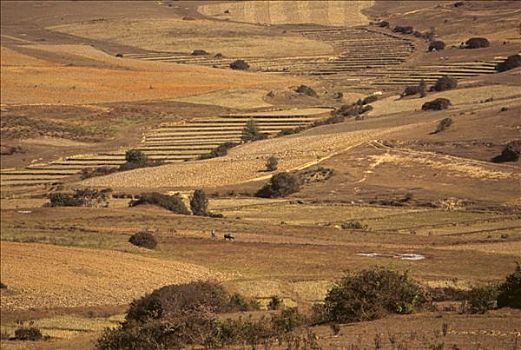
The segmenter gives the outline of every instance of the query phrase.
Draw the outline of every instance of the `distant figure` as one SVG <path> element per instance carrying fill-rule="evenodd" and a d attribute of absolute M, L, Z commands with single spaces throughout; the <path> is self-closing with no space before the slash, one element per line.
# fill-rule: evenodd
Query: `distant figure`
<path fill-rule="evenodd" d="M 224 234 L 224 239 L 228 241 L 229 239 L 229 241 L 233 241 L 235 238 L 233 234 L 231 233 L 228 233 Z"/>
<path fill-rule="evenodd" d="M 211 239 L 213 240 L 217 239 L 216 231 L 217 230 L 213 229 L 211 231 Z"/>

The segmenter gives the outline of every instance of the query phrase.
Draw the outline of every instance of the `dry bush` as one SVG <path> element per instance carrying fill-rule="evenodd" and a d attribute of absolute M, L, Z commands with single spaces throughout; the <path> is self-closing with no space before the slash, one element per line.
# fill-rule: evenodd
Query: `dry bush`
<path fill-rule="evenodd" d="M 297 87 L 295 91 L 300 94 L 301 94 L 312 97 L 318 97 L 318 95 L 315 90 L 308 86 L 304 85 L 299 85 L 301 86 Z"/>
<path fill-rule="evenodd" d="M 130 207 L 134 207 L 139 205 L 146 204 L 156 205 L 164 208 L 178 214 L 189 215 L 190 211 L 186 207 L 184 203 L 180 197 L 176 196 L 170 196 L 155 192 L 141 194 L 138 199 L 131 201 L 129 204 Z"/>
<path fill-rule="evenodd" d="M 427 296 L 423 289 L 411 280 L 406 273 L 402 274 L 391 270 L 376 267 L 348 275 L 340 280 L 329 290 L 325 300 L 323 314 L 326 318 L 326 321 L 344 323 L 378 319 L 390 313 L 406 314 L 411 313 L 427 302 Z"/>
<path fill-rule="evenodd" d="M 281 298 L 277 295 L 274 295 L 270 297 L 270 300 L 268 304 L 268 309 L 271 310 L 278 310 L 283 307 L 283 299 Z"/>
<path fill-rule="evenodd" d="M 437 91 L 443 91 L 453 89 L 457 87 L 457 80 L 446 75 L 445 75 L 436 80 L 438 81 L 433 85 L 432 90 Z"/>
<path fill-rule="evenodd" d="M 434 132 L 430 133 L 432 134 L 436 134 L 445 130 L 451 126 L 453 122 L 452 118 L 445 118 L 441 120 L 437 126 Z"/>
<path fill-rule="evenodd" d="M 446 45 L 445 44 L 443 41 L 439 40 L 435 40 L 429 43 L 428 51 L 430 52 L 435 51 L 440 51 L 444 49 Z"/>
<path fill-rule="evenodd" d="M 402 97 L 415 95 L 420 93 L 420 87 L 418 86 L 406 86 L 404 90 L 400 95 Z"/>
<path fill-rule="evenodd" d="M 288 195 L 299 191 L 300 189 L 301 182 L 298 176 L 294 174 L 283 172 L 284 173 L 279 173 L 272 176 L 271 180 L 267 183 L 260 189 L 256 192 L 255 196 L 265 198 L 269 198 L 284 197 Z"/>
<path fill-rule="evenodd" d="M 103 167 L 91 168 L 83 168 L 80 173 L 80 177 L 81 179 L 85 179 L 98 176 L 102 176 L 110 174 L 118 171 L 120 169 L 116 167 L 101 166 Z"/>
<path fill-rule="evenodd" d="M 199 156 L 199 159 L 208 159 L 218 157 L 226 156 L 228 152 L 228 150 L 236 146 L 238 146 L 238 143 L 229 142 L 225 142 L 217 147 L 207 154 L 202 154 L 204 155 Z"/>
<path fill-rule="evenodd" d="M 393 30 L 393 32 L 396 32 L 404 34 L 411 34 L 415 31 L 414 30 L 412 26 L 395 26 Z"/>
<path fill-rule="evenodd" d="M 39 328 L 35 327 L 34 327 L 32 322 L 27 326 L 24 325 L 23 322 L 19 322 L 20 326 L 20 327 L 15 330 L 15 337 L 13 337 L 17 340 L 26 341 L 36 341 L 44 339 L 44 338 Z"/>
<path fill-rule="evenodd" d="M 150 249 L 155 249 L 158 243 L 154 235 L 146 231 L 141 231 L 143 232 L 138 232 L 134 234 L 129 238 L 129 242 L 133 245 Z"/>
<path fill-rule="evenodd" d="M 450 100 L 449 100 L 445 98 L 436 98 L 435 100 L 426 102 L 422 106 L 422 110 L 441 110 L 446 109 L 451 105 Z"/>
<path fill-rule="evenodd" d="M 250 68 L 249 64 L 245 61 L 241 59 L 237 59 L 239 60 L 236 60 L 231 63 L 230 64 L 230 68 L 236 70 L 247 70 Z"/>
<path fill-rule="evenodd" d="M 266 167 L 267 171 L 273 171 L 277 170 L 278 164 L 278 158 L 274 156 L 272 156 L 268 158 L 266 162 Z"/>
<path fill-rule="evenodd" d="M 363 224 L 358 221 L 350 221 L 345 223 L 344 223 L 341 225 L 342 229 L 350 230 L 354 229 L 355 230 L 366 230 L 368 229 L 368 225 L 367 224 Z"/>
<path fill-rule="evenodd" d="M 517 54 L 516 54 L 509 56 L 505 61 L 501 62 L 496 65 L 496 69 L 498 72 L 502 72 L 516 68 L 521 66 L 521 55 Z"/>
<path fill-rule="evenodd" d="M 210 54 L 206 51 L 201 49 L 195 49 L 197 50 L 193 50 L 191 54 L 193 56 L 203 56 L 208 55 Z"/>

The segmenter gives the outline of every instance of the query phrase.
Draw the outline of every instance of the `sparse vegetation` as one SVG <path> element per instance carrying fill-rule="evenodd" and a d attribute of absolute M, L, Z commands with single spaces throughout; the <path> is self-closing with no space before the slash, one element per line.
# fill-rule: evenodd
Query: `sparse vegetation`
<path fill-rule="evenodd" d="M 191 214 L 180 197 L 167 195 L 155 192 L 151 192 L 149 193 L 142 193 L 137 200 L 130 201 L 129 206 L 134 207 L 140 205 L 147 204 L 156 205 L 164 208 L 178 214 L 188 215 Z"/>
<path fill-rule="evenodd" d="M 366 230 L 368 229 L 368 225 L 367 224 L 363 224 L 358 221 L 350 221 L 345 223 L 344 223 L 341 225 L 342 229 L 351 230 Z"/>
<path fill-rule="evenodd" d="M 200 189 L 196 189 L 193 193 L 190 199 L 190 204 L 191 210 L 194 215 L 201 216 L 206 216 L 209 214 L 208 209 L 208 200 L 204 191 L 204 190 Z"/>
<path fill-rule="evenodd" d="M 41 340 L 44 338 L 39 328 L 33 326 L 33 323 L 30 323 L 29 326 L 26 326 L 22 323 L 20 323 L 20 327 L 15 330 L 15 334 L 14 338 L 17 340 L 24 341 L 36 341 Z"/>
<path fill-rule="evenodd" d="M 209 153 L 208 154 L 204 154 L 199 157 L 201 159 L 208 159 L 217 157 L 221 157 L 227 155 L 229 149 L 234 148 L 232 147 L 238 146 L 238 143 L 230 142 L 225 142 L 214 149 Z"/>
<path fill-rule="evenodd" d="M 116 167 L 101 166 L 103 167 L 89 168 L 83 168 L 80 173 L 80 177 L 81 179 L 85 179 L 98 176 L 103 176 L 114 173 L 120 170 Z"/>
<path fill-rule="evenodd" d="M 437 99 L 424 103 L 422 106 L 422 110 L 441 110 L 446 109 L 450 106 L 451 106 L 450 100 L 449 100 L 445 98 L 435 98 Z"/>
<path fill-rule="evenodd" d="M 134 245 L 136 246 L 143 247 L 149 249 L 155 249 L 158 243 L 156 239 L 153 234 L 147 231 L 142 231 L 134 234 L 129 238 L 129 242 Z"/>
<path fill-rule="evenodd" d="M 466 312 L 475 313 L 484 313 L 489 310 L 493 309 L 497 307 L 497 301 L 498 291 L 497 286 L 493 285 L 488 285 L 486 286 L 474 287 L 467 292 L 467 297 L 463 304 L 463 308 Z"/>
<path fill-rule="evenodd" d="M 278 166 L 278 158 L 274 156 L 272 156 L 268 158 L 266 162 L 266 170 L 271 172 L 277 170 Z"/>
<path fill-rule="evenodd" d="M 510 162 L 514 162 L 519 160 L 521 153 L 521 140 L 516 140 L 509 142 L 503 149 L 501 154 L 493 158 L 492 161 L 496 163 Z"/>
<path fill-rule="evenodd" d="M 501 62 L 496 65 L 496 71 L 501 72 L 507 71 L 518 67 L 521 67 L 521 55 L 519 54 L 515 54 L 510 56 L 502 62 Z"/>
<path fill-rule="evenodd" d="M 446 75 L 441 77 L 440 77 L 433 86 L 431 90 L 438 91 L 443 91 L 453 89 L 457 87 L 457 80 Z"/>
<path fill-rule="evenodd" d="M 414 30 L 412 26 L 395 26 L 393 30 L 393 32 L 396 32 L 404 34 L 413 34 Z"/>
<path fill-rule="evenodd" d="M 230 68 L 234 70 L 248 70 L 250 67 L 250 65 L 245 61 L 241 59 L 237 59 L 239 60 L 236 60 L 231 63 L 230 64 Z"/>
<path fill-rule="evenodd" d="M 474 37 L 467 40 L 464 45 L 463 48 L 469 49 L 473 49 L 484 48 L 491 46 L 490 45 L 489 41 L 485 38 L 481 37 Z"/>
<path fill-rule="evenodd" d="M 255 195 L 258 197 L 269 198 L 284 197 L 300 190 L 300 180 L 298 176 L 294 174 L 284 172 L 273 175 L 270 181 L 263 186 Z"/>
<path fill-rule="evenodd" d="M 428 299 L 422 288 L 411 280 L 406 273 L 401 273 L 377 267 L 346 276 L 336 283 L 334 287 L 330 289 L 325 299 L 325 311 L 326 321 L 344 323 L 372 320 L 380 318 L 389 313 L 407 314 L 412 312 L 426 303 Z"/>
<path fill-rule="evenodd" d="M 440 121 L 435 130 L 432 134 L 436 134 L 441 132 L 445 130 L 451 126 L 453 122 L 452 118 L 445 118 Z"/>
<path fill-rule="evenodd" d="M 268 309 L 271 310 L 279 310 L 283 305 L 283 299 L 281 298 L 277 295 L 274 295 L 270 297 L 270 300 L 268 304 Z"/>

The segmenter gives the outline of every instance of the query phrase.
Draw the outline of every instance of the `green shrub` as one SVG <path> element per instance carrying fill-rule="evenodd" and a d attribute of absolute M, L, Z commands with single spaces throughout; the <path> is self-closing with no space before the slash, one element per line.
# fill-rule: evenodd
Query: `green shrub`
<path fill-rule="evenodd" d="M 278 164 L 278 158 L 274 156 L 270 156 L 266 162 L 266 167 L 267 171 L 273 171 L 277 170 Z"/>
<path fill-rule="evenodd" d="M 273 316 L 272 319 L 273 326 L 278 333 L 285 333 L 290 332 L 303 325 L 306 321 L 306 317 L 299 313 L 297 308 L 288 308 L 290 309 L 285 309 L 278 315 Z"/>
<path fill-rule="evenodd" d="M 73 194 L 69 193 L 58 192 L 50 193 L 49 198 L 49 206 L 54 207 L 75 207 L 79 206 L 96 207 L 104 207 L 108 206 L 107 197 L 107 193 L 113 191 L 110 189 L 105 189 L 101 190 L 89 188 L 85 188 L 83 189 L 76 189 Z"/>
<path fill-rule="evenodd" d="M 435 91 L 443 91 L 453 89 L 457 87 L 457 80 L 449 77 L 450 76 L 445 75 L 445 76 L 440 77 L 436 82 L 432 88 Z"/>
<path fill-rule="evenodd" d="M 268 136 L 266 135 L 261 133 L 258 126 L 257 122 L 253 119 L 249 119 L 243 129 L 241 139 L 244 141 L 254 141 L 264 139 Z"/>
<path fill-rule="evenodd" d="M 430 42 L 428 49 L 429 52 L 436 51 L 440 51 L 444 49 L 446 45 L 445 44 L 443 41 L 437 40 L 435 40 Z"/>
<path fill-rule="evenodd" d="M 485 38 L 479 37 L 474 37 L 467 40 L 464 45 L 463 48 L 471 49 L 484 48 L 489 47 L 490 45 L 489 41 Z"/>
<path fill-rule="evenodd" d="M 204 191 L 204 190 L 200 189 L 196 189 L 192 195 L 190 199 L 190 207 L 193 214 L 199 216 L 206 216 L 209 214 L 208 209 L 208 200 Z"/>
<path fill-rule="evenodd" d="M 505 61 L 501 62 L 496 65 L 496 69 L 498 72 L 502 72 L 516 68 L 521 66 L 521 55 L 519 54 L 516 54 L 509 56 Z"/>
<path fill-rule="evenodd" d="M 178 214 L 189 215 L 190 213 L 181 198 L 177 196 L 170 196 L 155 192 L 149 193 L 144 193 L 140 195 L 138 199 L 134 200 L 129 203 L 129 206 L 132 207 L 144 204 L 148 204 L 155 205 L 162 207 Z"/>
<path fill-rule="evenodd" d="M 83 202 L 80 198 L 76 198 L 73 194 L 59 192 L 49 193 L 50 206 L 53 207 L 71 207 L 82 206 Z"/>
<path fill-rule="evenodd" d="M 157 245 L 157 241 L 153 234 L 150 233 L 145 231 L 141 231 L 143 232 L 138 232 L 134 234 L 129 238 L 129 242 L 133 245 L 150 249 L 155 249 Z"/>
<path fill-rule="evenodd" d="M 440 121 L 435 130 L 432 134 L 436 134 L 445 130 L 451 126 L 453 122 L 452 118 L 445 118 Z"/>
<path fill-rule="evenodd" d="M 267 198 L 284 197 L 288 195 L 300 191 L 300 181 L 299 177 L 293 174 L 288 173 L 284 172 L 273 175 L 270 181 L 257 191 L 255 195 L 258 197 Z"/>
<path fill-rule="evenodd" d="M 467 292 L 467 299 L 464 303 L 463 309 L 467 312 L 474 313 L 484 313 L 489 310 L 496 308 L 497 304 L 497 300 L 498 292 L 497 286 L 493 285 L 487 285 L 473 288 Z"/>
<path fill-rule="evenodd" d="M 247 70 L 250 68 L 249 64 L 245 61 L 241 59 L 237 59 L 239 60 L 236 60 L 231 63 L 230 64 L 230 68 L 234 70 Z"/>
<path fill-rule="evenodd" d="M 214 149 L 209 153 L 208 154 L 204 154 L 199 157 L 201 159 L 207 159 L 225 156 L 228 152 L 228 150 L 238 145 L 238 143 L 229 142 L 225 142 Z"/>
<path fill-rule="evenodd" d="M 245 311 L 258 310 L 260 309 L 260 305 L 258 301 L 254 299 L 245 298 L 245 297 L 238 293 L 235 293 L 230 296 L 229 302 L 229 306 L 230 310 L 235 311 Z"/>
<path fill-rule="evenodd" d="M 343 323 L 378 319 L 389 313 L 407 314 L 412 312 L 418 307 L 422 306 L 427 300 L 427 296 L 420 286 L 411 281 L 406 273 L 402 274 L 397 272 L 377 267 L 346 276 L 330 289 L 325 299 L 325 314 L 328 321 Z"/>
<path fill-rule="evenodd" d="M 281 298 L 277 295 L 274 295 L 270 297 L 270 300 L 268 304 L 268 309 L 271 310 L 276 310 L 280 309 L 283 305 L 283 299 Z"/>
<path fill-rule="evenodd" d="M 16 329 L 15 332 L 15 338 L 16 340 L 27 341 L 35 341 L 42 340 L 43 336 L 40 330 L 41 329 L 35 328 L 37 327 L 31 326 L 27 327 L 22 325 L 21 327 Z"/>
<path fill-rule="evenodd" d="M 521 309 L 521 266 L 518 262 L 514 272 L 506 277 L 506 279 L 499 287 L 499 293 L 497 297 L 497 307 L 509 307 L 517 309 Z"/>
<path fill-rule="evenodd" d="M 509 142 L 503 149 L 501 154 L 493 158 L 492 161 L 496 163 L 511 162 L 518 161 L 520 157 L 521 151 L 521 140 L 516 140 Z"/>
<path fill-rule="evenodd" d="M 315 90 L 308 86 L 304 85 L 299 85 L 301 86 L 297 87 L 295 91 L 300 94 L 301 94 L 312 97 L 318 97 L 318 95 Z"/>
<path fill-rule="evenodd" d="M 435 100 L 426 102 L 422 105 L 422 110 L 441 110 L 446 109 L 451 105 L 450 100 L 449 100 L 445 98 L 436 98 Z"/>

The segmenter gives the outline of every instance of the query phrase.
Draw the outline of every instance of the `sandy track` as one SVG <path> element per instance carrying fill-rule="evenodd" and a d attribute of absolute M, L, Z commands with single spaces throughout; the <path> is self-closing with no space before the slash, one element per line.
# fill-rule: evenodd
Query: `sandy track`
<path fill-rule="evenodd" d="M 1 241 L 1 270 L 2 282 L 9 286 L 8 291 L 2 291 L 1 298 L 2 310 L 55 307 L 65 307 L 124 304 L 141 295 L 163 285 L 187 282 L 193 280 L 213 278 L 220 280 L 227 278 L 224 274 L 213 272 L 206 268 L 191 264 L 140 256 L 135 254 L 111 251 L 63 247 L 49 245 L 6 242 Z"/>
<path fill-rule="evenodd" d="M 385 129 L 376 129 L 369 131 L 344 132 L 321 135 L 297 135 L 250 143 L 231 150 L 227 156 L 203 161 L 192 161 L 153 168 L 138 169 L 131 171 L 91 179 L 81 182 L 86 186 L 106 186 L 114 188 L 190 187 L 188 188 L 226 185 L 270 178 L 274 174 L 264 172 L 266 159 L 273 155 L 279 158 L 279 171 L 302 169 L 313 165 L 334 155 L 341 153 L 361 144 L 389 133 L 405 128 L 403 127 Z"/>

